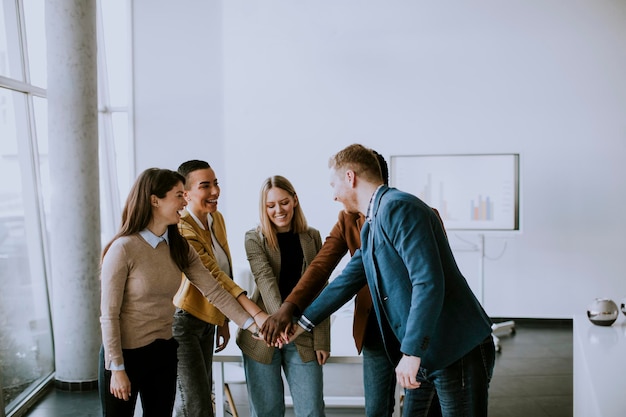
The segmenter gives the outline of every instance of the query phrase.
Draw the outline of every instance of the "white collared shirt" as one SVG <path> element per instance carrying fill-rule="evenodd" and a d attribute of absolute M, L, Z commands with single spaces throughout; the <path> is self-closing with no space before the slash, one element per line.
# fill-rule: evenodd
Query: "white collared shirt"
<path fill-rule="evenodd" d="M 232 277 L 230 265 L 227 255 L 225 251 L 218 242 L 216 238 L 215 234 L 213 230 L 213 219 L 211 215 L 207 213 L 207 222 L 209 226 L 209 230 L 211 234 L 211 243 L 213 251 L 213 254 L 217 262 L 220 269 L 229 276 Z M 203 224 L 191 210 L 186 210 L 202 230 L 206 230 Z"/>
<path fill-rule="evenodd" d="M 156 248 L 161 241 L 165 241 L 169 245 L 168 229 L 166 229 L 164 234 L 160 236 L 156 235 L 147 228 L 138 233 L 141 237 L 145 239 L 153 248 Z"/>

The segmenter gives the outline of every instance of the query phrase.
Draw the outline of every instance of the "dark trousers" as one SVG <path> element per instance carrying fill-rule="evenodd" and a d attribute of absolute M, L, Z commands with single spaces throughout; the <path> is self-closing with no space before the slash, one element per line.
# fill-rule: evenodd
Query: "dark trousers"
<path fill-rule="evenodd" d="M 439 370 L 431 371 L 421 367 L 417 376 L 418 380 L 421 384 L 419 388 L 412 390 L 405 390 L 406 394 L 403 415 L 415 417 L 427 416 L 432 405 L 432 399 L 436 394 L 439 398 L 441 413 L 444 417 L 460 416 L 475 417 L 486 417 L 488 413 L 488 389 L 493 373 L 495 361 L 495 348 L 491 334 L 481 343 L 463 357 L 447 367 Z M 410 395 L 410 402 L 406 402 Z"/>
<path fill-rule="evenodd" d="M 173 338 L 168 340 L 159 339 L 146 346 L 140 348 L 123 350 L 124 365 L 131 384 L 131 396 L 129 401 L 118 399 L 110 393 L 111 371 L 104 369 L 104 348 L 100 349 L 99 386 L 100 398 L 104 417 L 133 417 L 138 395 L 141 396 L 144 417 L 171 417 L 175 398 L 177 367 L 177 348 L 178 344 Z"/>

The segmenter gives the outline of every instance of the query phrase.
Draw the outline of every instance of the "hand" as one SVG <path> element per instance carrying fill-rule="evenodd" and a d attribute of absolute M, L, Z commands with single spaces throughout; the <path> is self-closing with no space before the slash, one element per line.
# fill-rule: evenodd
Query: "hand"
<path fill-rule="evenodd" d="M 275 313 L 268 317 L 262 327 L 261 331 L 264 336 L 265 340 L 268 345 L 275 345 L 277 341 L 281 336 L 281 333 L 287 333 L 291 330 L 293 313 L 297 307 L 293 304 L 285 301 Z"/>
<path fill-rule="evenodd" d="M 219 352 L 225 349 L 230 339 L 230 334 L 229 325 L 227 321 L 223 326 L 217 326 L 216 333 L 216 346 L 215 353 Z"/>
<path fill-rule="evenodd" d="M 407 389 L 415 389 L 420 387 L 420 382 L 416 379 L 421 363 L 421 358 L 415 356 L 403 355 L 395 370 L 398 383 L 403 387 Z"/>
<path fill-rule="evenodd" d="M 290 342 L 291 335 L 293 332 L 291 329 L 291 334 L 290 334 L 286 332 L 281 333 L 273 344 L 267 344 L 268 347 L 272 347 L 281 348 Z M 290 327 L 293 329 L 294 327 L 295 326 Z"/>
<path fill-rule="evenodd" d="M 315 351 L 317 359 L 319 365 L 324 365 L 327 361 L 330 356 L 330 352 L 329 351 L 321 350 L 317 350 Z"/>
<path fill-rule="evenodd" d="M 286 342 L 284 343 L 288 343 L 295 340 L 299 335 L 305 332 L 305 329 L 299 325 L 294 325 L 293 328 L 293 333 L 290 335 L 283 334 L 283 338 L 287 338 Z"/>
<path fill-rule="evenodd" d="M 119 399 L 123 399 L 124 401 L 128 401 L 131 394 L 131 386 L 130 381 L 125 370 L 119 371 L 111 371 L 110 391 L 112 395 Z"/>
<path fill-rule="evenodd" d="M 263 335 L 259 333 L 260 329 L 259 325 L 258 327 L 255 323 L 251 325 L 245 330 L 247 330 L 252 334 L 252 338 L 256 340 L 264 341 L 263 336 Z"/>

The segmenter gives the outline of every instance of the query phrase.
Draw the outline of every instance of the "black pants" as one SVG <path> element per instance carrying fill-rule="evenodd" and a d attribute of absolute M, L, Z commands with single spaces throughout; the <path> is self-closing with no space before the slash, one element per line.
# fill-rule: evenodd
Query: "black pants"
<path fill-rule="evenodd" d="M 104 417 L 133 417 L 138 395 L 140 394 L 144 417 L 171 417 L 175 398 L 177 367 L 177 350 L 178 344 L 173 338 L 168 340 L 159 339 L 146 346 L 140 348 L 123 350 L 124 365 L 131 384 L 131 396 L 129 401 L 118 399 L 110 393 L 111 371 L 104 369 L 104 348 L 100 349 L 99 386 L 100 398 Z"/>

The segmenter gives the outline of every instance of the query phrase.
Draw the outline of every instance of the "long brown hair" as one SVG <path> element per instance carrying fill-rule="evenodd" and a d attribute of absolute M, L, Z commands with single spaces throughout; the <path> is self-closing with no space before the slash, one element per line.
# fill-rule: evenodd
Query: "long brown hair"
<path fill-rule="evenodd" d="M 294 233 L 302 233 L 308 231 L 308 225 L 294 187 L 289 180 L 282 176 L 277 175 L 268 178 L 264 181 L 260 191 L 259 207 L 260 223 L 258 230 L 262 232 L 271 248 L 278 249 L 278 241 L 276 227 L 269 218 L 266 207 L 268 191 L 275 187 L 286 191 L 292 198 L 297 199 L 297 205 L 295 205 L 293 217 L 291 223 L 291 231 Z"/>
<path fill-rule="evenodd" d="M 177 172 L 166 169 L 148 168 L 140 174 L 129 192 L 122 214 L 122 219 L 119 231 L 105 247 L 102 256 L 103 258 L 113 242 L 120 237 L 133 235 L 140 232 L 146 228 L 152 219 L 152 210 L 151 199 L 152 195 L 162 198 L 179 183 L 185 184 L 185 178 Z M 189 266 L 188 253 L 189 249 L 188 242 L 180 235 L 177 225 L 168 225 L 168 234 L 170 253 L 174 261 L 181 270 Z"/>

